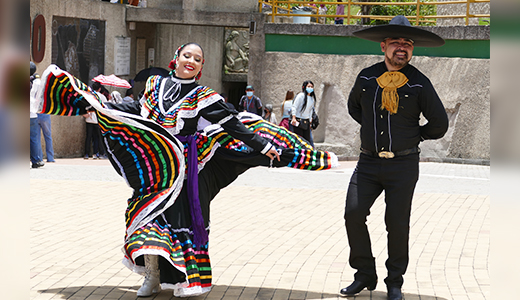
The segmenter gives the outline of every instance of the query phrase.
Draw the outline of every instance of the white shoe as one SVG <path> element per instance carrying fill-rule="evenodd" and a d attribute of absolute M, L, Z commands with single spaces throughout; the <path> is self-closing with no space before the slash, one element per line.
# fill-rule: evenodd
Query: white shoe
<path fill-rule="evenodd" d="M 152 295 L 161 291 L 158 264 L 158 256 L 154 255 L 144 255 L 145 267 L 146 268 L 144 281 L 141 287 L 137 292 L 137 297 L 147 297 Z"/>
<path fill-rule="evenodd" d="M 141 287 L 137 292 L 137 296 L 140 297 L 148 297 L 161 291 L 159 280 L 158 277 L 156 281 L 148 280 L 146 277 L 144 282 L 142 286 Z"/>

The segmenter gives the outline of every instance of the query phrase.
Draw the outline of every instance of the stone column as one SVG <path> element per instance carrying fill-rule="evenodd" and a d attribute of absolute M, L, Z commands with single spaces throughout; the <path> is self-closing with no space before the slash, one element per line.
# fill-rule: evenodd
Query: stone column
<path fill-rule="evenodd" d="M 250 35 L 249 69 L 248 76 L 248 83 L 254 86 L 255 90 L 255 94 L 262 99 L 262 77 L 264 65 L 265 53 L 265 46 L 264 21 L 263 14 L 255 13 L 251 15 L 252 20 L 256 22 L 256 33 Z"/>

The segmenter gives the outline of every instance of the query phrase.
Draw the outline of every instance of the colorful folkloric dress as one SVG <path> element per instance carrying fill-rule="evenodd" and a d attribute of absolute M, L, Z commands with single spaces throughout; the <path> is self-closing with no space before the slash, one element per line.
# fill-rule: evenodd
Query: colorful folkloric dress
<path fill-rule="evenodd" d="M 126 227 L 123 263 L 133 271 L 143 275 L 145 271 L 143 255 L 159 255 L 161 289 L 173 289 L 175 296 L 199 295 L 211 289 L 211 266 L 208 253 L 209 212 L 210 202 L 218 192 L 249 168 L 257 166 L 288 167 L 310 170 L 327 169 L 337 165 L 337 157 L 332 153 L 315 150 L 301 138 L 283 128 L 262 120 L 259 116 L 248 113 L 238 113 L 228 108 L 219 94 L 207 87 L 198 85 L 194 80 L 183 80 L 173 77 L 152 76 L 147 81 L 144 96 L 139 102 L 117 104 L 101 103 L 96 93 L 73 76 L 52 64 L 43 74 L 39 109 L 42 113 L 72 116 L 84 114 L 86 107 L 93 106 L 97 112 L 98 120 L 112 165 L 133 190 L 125 215 Z M 271 160 L 264 154 L 270 149 L 272 144 L 279 150 L 281 161 Z"/>

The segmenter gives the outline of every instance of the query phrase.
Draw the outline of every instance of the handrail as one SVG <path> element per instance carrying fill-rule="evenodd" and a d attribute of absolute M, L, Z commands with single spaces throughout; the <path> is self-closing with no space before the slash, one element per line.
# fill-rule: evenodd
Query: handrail
<path fill-rule="evenodd" d="M 367 15 L 351 15 L 351 5 L 364 6 L 371 6 L 380 5 L 384 6 L 393 5 L 416 5 L 416 14 L 413 16 L 405 16 L 411 21 L 415 21 L 416 26 L 421 22 L 435 23 L 437 19 L 456 19 L 465 18 L 465 25 L 469 25 L 469 18 L 489 18 L 491 14 L 470 13 L 471 4 L 476 3 L 489 3 L 491 0 L 460 0 L 438 1 L 427 2 L 419 0 L 406 2 L 364 2 L 349 0 L 342 2 L 320 1 L 306 1 L 284 0 L 259 0 L 259 11 L 262 12 L 263 5 L 266 4 L 272 8 L 271 12 L 265 13 L 271 16 L 271 22 L 274 23 L 276 16 L 308 17 L 319 18 L 331 18 L 342 17 L 348 19 L 346 24 L 350 24 L 351 19 L 362 19 L 385 20 L 389 20 L 395 16 Z M 422 15 L 420 12 L 420 6 L 425 5 L 432 5 L 436 6 L 443 5 L 449 5 L 452 4 L 466 4 L 466 10 L 465 14 L 453 15 Z M 318 14 L 318 6 L 321 4 L 331 5 L 335 6 L 341 4 L 345 6 L 346 10 L 345 15 L 327 14 Z M 297 6 L 302 6 L 313 7 L 316 13 L 306 14 L 290 13 L 291 8 Z M 289 13 L 279 13 L 279 10 L 285 10 Z M 278 4 L 284 4 L 287 6 L 282 6 Z"/>

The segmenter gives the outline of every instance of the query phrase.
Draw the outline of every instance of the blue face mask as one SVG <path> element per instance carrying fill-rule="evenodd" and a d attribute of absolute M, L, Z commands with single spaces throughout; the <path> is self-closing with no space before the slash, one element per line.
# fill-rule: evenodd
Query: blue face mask
<path fill-rule="evenodd" d="M 306 90 L 307 93 L 310 94 L 313 92 L 313 88 L 311 88 L 307 87 Z"/>
<path fill-rule="evenodd" d="M 251 91 L 247 91 L 246 94 L 248 97 L 252 97 L 253 96 L 253 92 Z"/>

